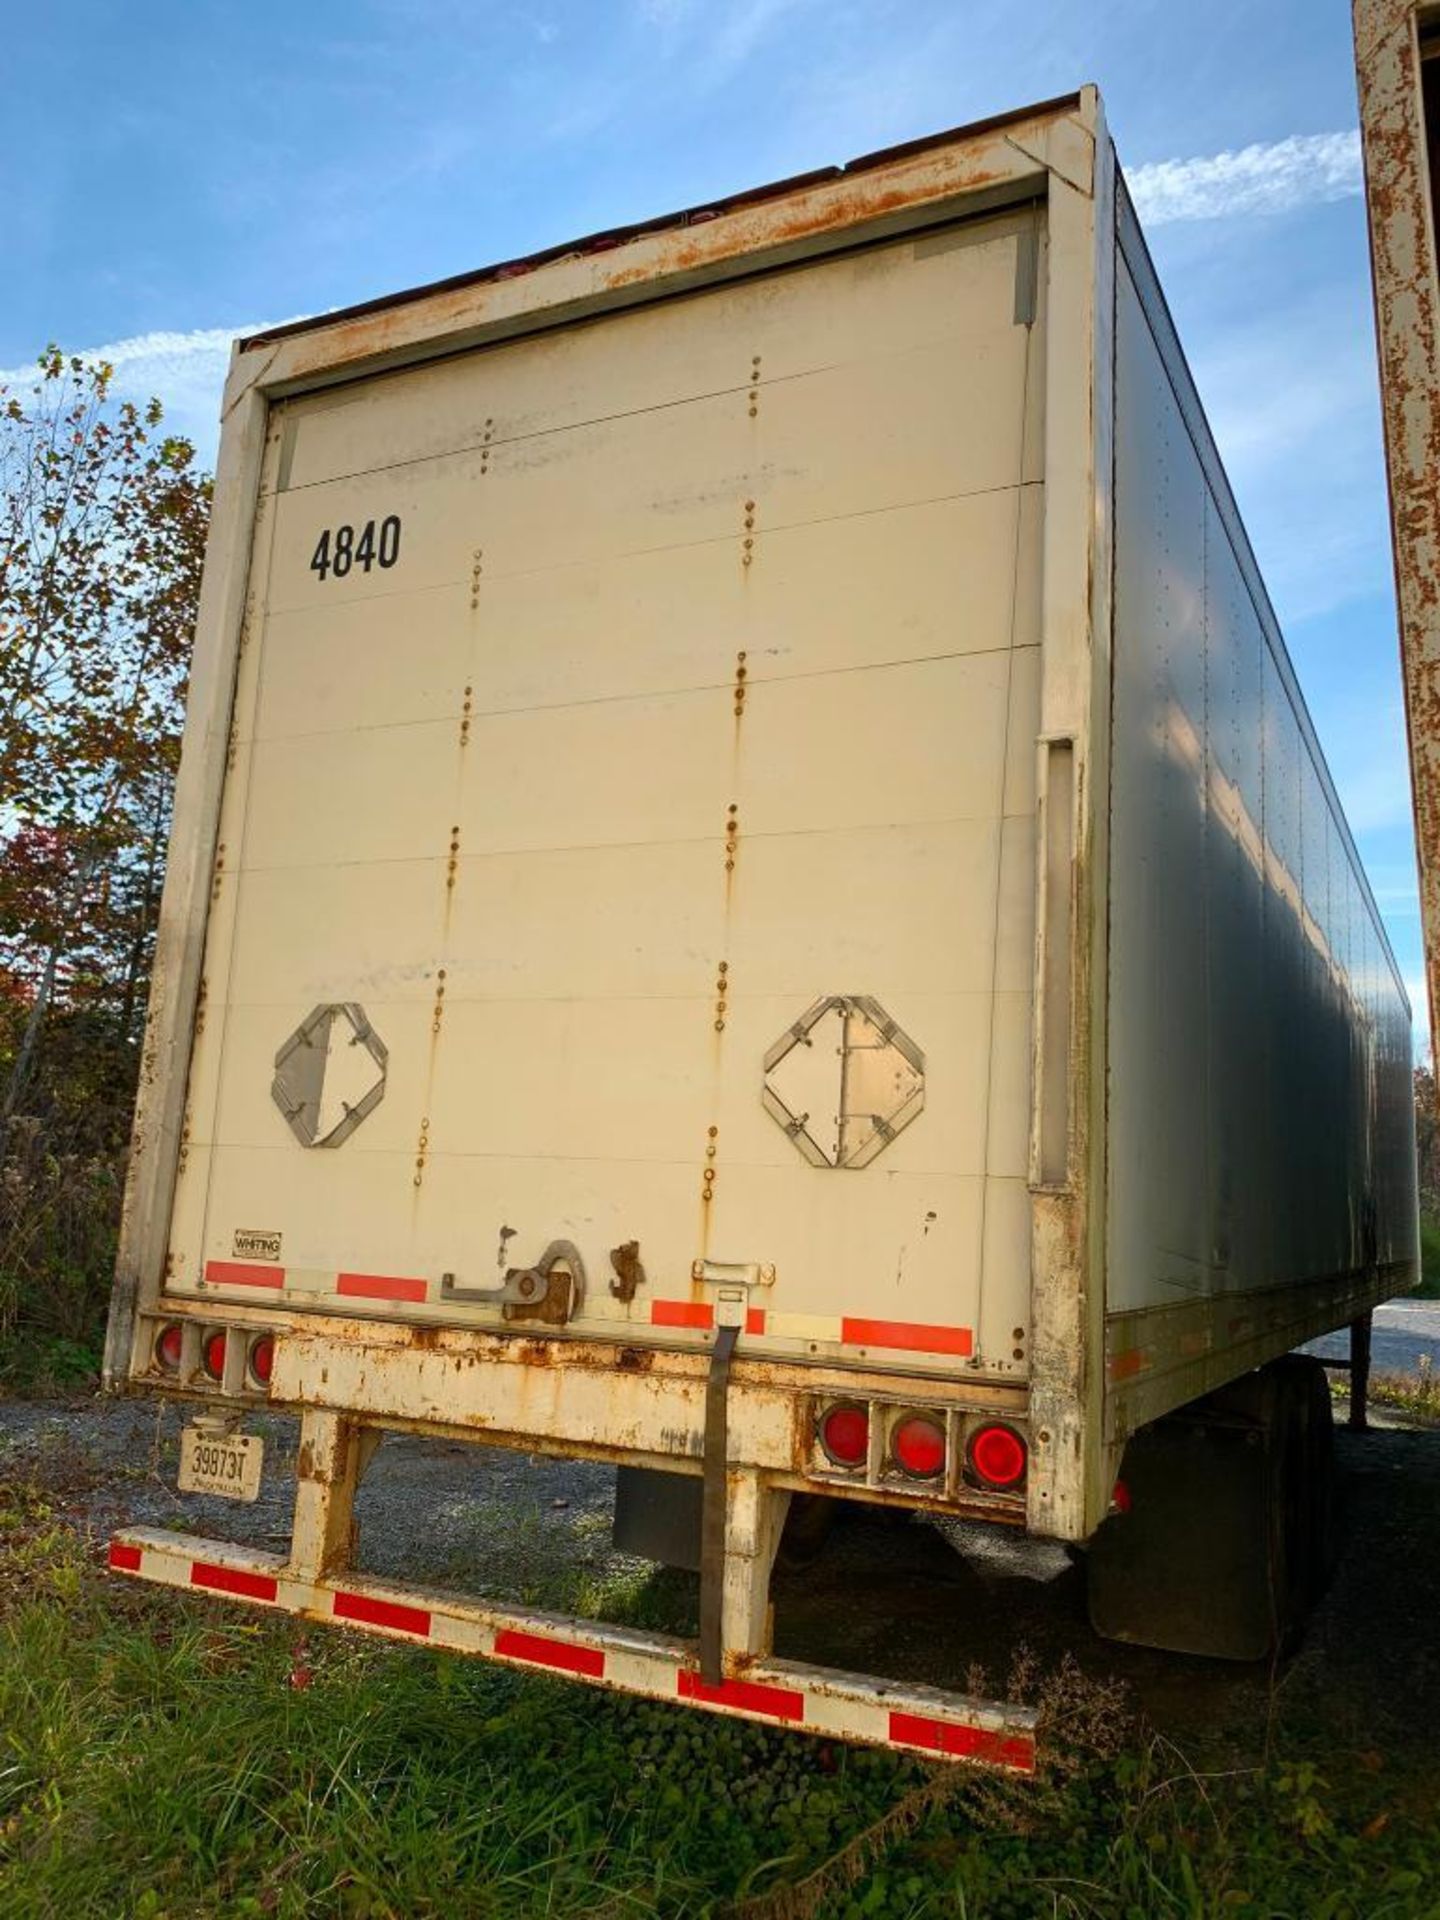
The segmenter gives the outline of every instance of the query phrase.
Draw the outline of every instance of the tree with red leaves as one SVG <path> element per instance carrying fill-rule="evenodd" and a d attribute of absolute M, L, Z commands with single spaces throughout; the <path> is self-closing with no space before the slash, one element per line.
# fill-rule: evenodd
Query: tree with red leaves
<path fill-rule="evenodd" d="M 112 1144 L 125 1130 L 138 1055 L 211 489 L 189 442 L 161 432 L 162 410 L 115 397 L 113 368 L 50 348 L 28 393 L 0 389 L 0 1119 L 7 1128 L 21 1114 L 77 1130 L 91 1147 Z"/>

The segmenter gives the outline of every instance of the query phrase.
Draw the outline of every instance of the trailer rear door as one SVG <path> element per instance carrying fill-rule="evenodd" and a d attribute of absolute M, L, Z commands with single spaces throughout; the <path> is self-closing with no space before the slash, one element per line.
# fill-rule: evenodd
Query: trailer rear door
<path fill-rule="evenodd" d="M 1028 1124 L 1042 479 L 1044 215 L 1030 209 L 933 231 L 283 402 L 272 416 L 171 1248 L 170 1288 L 300 1307 L 494 1322 L 503 1307 L 465 1298 L 545 1256 L 586 1281 L 571 1327 L 693 1343 L 712 1322 L 717 1291 L 695 1262 L 735 1263 L 748 1283 L 748 1342 L 759 1349 L 1024 1373 L 1029 1294 Z"/>

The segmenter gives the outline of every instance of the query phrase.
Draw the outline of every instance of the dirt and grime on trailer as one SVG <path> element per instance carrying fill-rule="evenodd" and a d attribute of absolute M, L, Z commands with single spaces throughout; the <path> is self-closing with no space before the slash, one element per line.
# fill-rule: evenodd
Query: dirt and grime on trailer
<path fill-rule="evenodd" d="M 1264 1739 L 1275 1720 L 1332 1733 L 1337 1740 L 1405 1744 L 1440 1721 L 1440 1648 L 1433 1633 L 1433 1594 L 1440 1581 L 1440 1431 L 1387 1423 L 1364 1435 L 1336 1432 L 1347 1543 L 1337 1577 L 1294 1656 L 1280 1666 L 1234 1666 L 1103 1643 L 1087 1623 L 1082 1554 L 984 1525 L 933 1524 L 894 1512 L 847 1509 L 812 1559 L 781 1565 L 773 1582 L 776 1652 L 783 1657 L 950 1687 L 973 1685 L 978 1667 L 998 1686 L 1022 1649 L 1049 1668 L 1071 1654 L 1088 1676 L 1119 1679 L 1153 1726 L 1188 1741 Z M 694 1631 L 695 1579 L 618 1552 L 610 1538 L 615 1476 L 608 1466 L 391 1434 L 376 1451 L 358 1498 L 359 1565 L 367 1572 L 555 1610 L 601 1615 L 616 1601 L 658 1627 Z M 0 1403 L 0 1485 L 39 1482 L 50 1489 L 58 1517 L 100 1545 L 120 1525 L 156 1525 L 282 1552 L 289 1535 L 298 1426 L 286 1416 L 263 1415 L 250 1424 L 267 1442 L 262 1495 L 251 1505 L 175 1492 L 181 1410 L 157 1401 L 85 1400 Z"/>

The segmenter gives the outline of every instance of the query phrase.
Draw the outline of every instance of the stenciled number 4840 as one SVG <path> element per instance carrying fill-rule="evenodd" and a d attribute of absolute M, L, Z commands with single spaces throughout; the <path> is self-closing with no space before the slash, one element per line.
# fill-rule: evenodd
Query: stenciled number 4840
<path fill-rule="evenodd" d="M 399 557 L 402 527 L 399 515 L 389 515 L 379 522 L 367 520 L 359 530 L 348 524 L 322 530 L 309 566 L 323 582 L 332 574 L 337 578 L 344 578 L 355 568 L 368 574 L 375 565 L 385 570 L 394 567 Z"/>

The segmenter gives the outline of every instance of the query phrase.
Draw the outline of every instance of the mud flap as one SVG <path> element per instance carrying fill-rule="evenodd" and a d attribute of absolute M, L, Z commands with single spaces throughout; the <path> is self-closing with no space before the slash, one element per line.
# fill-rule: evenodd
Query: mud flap
<path fill-rule="evenodd" d="M 647 1468 L 621 1466 L 616 1472 L 616 1494 L 612 1538 L 618 1550 L 693 1573 L 700 1572 L 703 1481 L 695 1476 Z"/>

